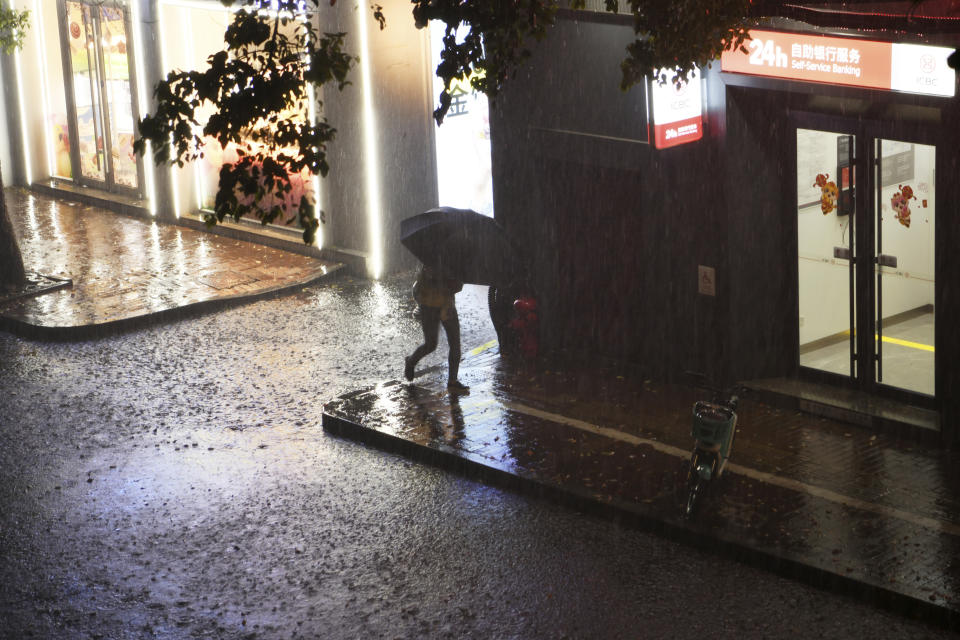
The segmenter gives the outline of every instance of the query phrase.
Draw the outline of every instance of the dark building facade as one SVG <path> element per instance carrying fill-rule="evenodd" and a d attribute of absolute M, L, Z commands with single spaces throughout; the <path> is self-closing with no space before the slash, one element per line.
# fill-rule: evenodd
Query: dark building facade
<path fill-rule="evenodd" d="M 514 234 L 525 239 L 540 300 L 544 346 L 625 360 L 654 376 L 672 379 L 685 370 L 705 371 L 718 380 L 806 379 L 931 410 L 938 416 L 938 441 L 949 445 L 957 440 L 960 341 L 952 328 L 960 321 L 958 239 L 958 102 L 953 71 L 947 66 L 949 36 L 933 43 L 875 32 L 833 31 L 791 21 L 756 29 L 746 53 L 731 54 L 702 72 L 701 120 L 690 143 L 656 148 L 653 84 L 621 92 L 619 63 L 633 35 L 628 18 L 562 11 L 558 24 L 490 110 L 495 217 Z M 685 129 L 676 126 L 667 135 L 676 139 Z"/>

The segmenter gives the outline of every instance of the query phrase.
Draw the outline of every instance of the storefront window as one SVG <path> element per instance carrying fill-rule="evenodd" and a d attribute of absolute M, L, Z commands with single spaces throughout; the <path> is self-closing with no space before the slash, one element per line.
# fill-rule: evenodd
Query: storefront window
<path fill-rule="evenodd" d="M 126 27 L 122 11 L 101 6 L 101 48 L 104 66 L 104 80 L 107 98 L 107 104 L 111 106 L 107 111 L 109 132 L 111 139 L 110 149 L 115 181 L 121 185 L 135 189 L 138 183 L 137 164 L 136 157 L 133 151 L 134 129 L 133 100 L 128 60 Z"/>
<path fill-rule="evenodd" d="M 100 109 L 99 92 L 95 91 L 98 49 L 94 32 L 90 7 L 77 2 L 67 2 L 67 23 L 70 58 L 70 67 L 73 78 L 73 98 L 76 111 L 77 144 L 80 161 L 80 173 L 84 176 L 100 181 L 105 181 L 105 164 L 101 156 L 102 146 L 102 124 L 97 116 Z"/>
<path fill-rule="evenodd" d="M 210 8 L 178 5 L 165 5 L 163 11 L 165 66 L 170 69 L 203 70 L 207 67 L 207 57 L 224 49 L 223 35 L 231 19 L 230 11 L 217 3 L 211 3 Z M 194 163 L 193 167 L 198 204 L 201 209 L 210 210 L 214 208 L 219 182 L 219 171 L 224 164 L 234 163 L 239 159 L 238 145 L 230 143 L 224 149 L 216 139 L 205 137 L 202 146 L 203 157 Z M 316 178 L 305 169 L 301 174 L 291 176 L 292 190 L 285 198 L 284 206 L 292 215 L 304 194 L 310 201 L 317 202 Z M 309 116 L 309 104 L 305 101 L 280 117 L 285 120 L 295 119 L 305 121 Z M 203 125 L 212 112 L 212 108 L 208 104 L 205 111 L 198 112 L 198 121 Z M 256 153 L 260 144 L 248 138 L 241 145 Z M 294 22 L 280 28 L 296 29 Z M 287 149 L 286 153 L 296 153 L 296 149 Z"/>
<path fill-rule="evenodd" d="M 456 82 L 451 88 L 452 103 L 442 125 L 436 128 L 436 154 L 440 205 L 472 209 L 489 216 L 493 216 L 493 200 L 491 167 L 489 109 L 486 94 L 473 91 L 468 79 Z M 433 22 L 430 28 L 432 44 L 432 68 L 436 69 L 443 46 L 444 23 Z M 434 99 L 443 90 L 443 81 L 434 74 Z"/>
<path fill-rule="evenodd" d="M 81 182 L 113 191 L 115 187 L 133 190 L 139 189 L 139 161 L 133 150 L 136 117 L 133 106 L 131 57 L 128 50 L 128 14 L 122 4 L 106 5 L 85 0 L 71 1 L 64 3 L 64 24 L 61 30 L 65 42 L 69 76 L 64 84 L 67 88 L 69 112 L 62 115 L 54 113 L 54 143 L 58 175 L 74 178 L 78 169 Z M 71 124 L 75 127 L 72 140 L 69 129 Z M 74 122 L 70 122 L 70 109 L 74 115 Z"/>

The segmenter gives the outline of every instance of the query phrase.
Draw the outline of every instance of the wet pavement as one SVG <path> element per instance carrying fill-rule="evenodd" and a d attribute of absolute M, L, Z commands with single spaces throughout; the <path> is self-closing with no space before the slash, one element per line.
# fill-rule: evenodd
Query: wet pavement
<path fill-rule="evenodd" d="M 365 613 L 352 619 L 336 610 L 386 606 L 409 632 L 456 601 L 465 613 L 451 628 L 503 619 L 518 628 L 559 618 L 571 625 L 612 619 L 579 590 L 604 580 L 584 567 L 577 582 L 565 585 L 554 546 L 516 541 L 530 575 L 509 580 L 514 555 L 501 549 L 504 523 L 522 520 L 533 539 L 548 518 L 526 502 L 486 516 L 493 494 L 466 487 L 450 523 L 422 524 L 452 508 L 437 498 L 462 486 L 444 475 L 416 472 L 338 438 L 323 439 L 319 426 L 469 474 L 684 541 L 709 555 L 718 553 L 955 629 L 958 623 L 958 474 L 950 454 L 836 422 L 744 399 L 731 467 L 692 522 L 679 518 L 685 464 L 690 450 L 689 409 L 700 392 L 562 360 L 531 363 L 500 359 L 483 310 L 484 291 L 471 286 L 458 296 L 466 345 L 482 345 L 467 354 L 460 373 L 472 393 L 451 398 L 444 387 L 441 346 L 412 385 L 389 380 L 419 337 L 408 282 L 334 284 L 212 316 L 114 337 L 110 331 L 139 318 L 163 319 L 212 287 L 229 301 L 249 300 L 265 290 L 266 276 L 241 283 L 228 274 L 265 268 L 267 248 L 128 218 L 9 190 L 28 267 L 74 278 L 74 289 L 21 301 L 21 312 L 2 307 L 3 317 L 39 327 L 101 327 L 107 334 L 98 342 L 49 345 L 0 335 L 0 380 L 12 393 L 0 396 L 0 469 L 11 476 L 1 485 L 0 546 L 13 551 L 0 559 L 8 578 L 0 597 L 18 628 L 143 628 L 129 637 L 235 637 L 247 637 L 249 619 L 290 638 L 305 620 L 323 630 L 315 606 L 359 633 L 371 624 Z M 477 594 L 460 589 L 462 576 L 444 573 L 451 596 L 435 591 L 433 581 L 417 587 L 430 604 L 422 609 L 382 590 L 415 586 L 410 567 L 445 562 L 435 549 L 467 549 L 483 535 L 491 553 L 468 563 L 478 577 L 487 565 L 506 582 L 481 594 L 489 604 L 507 590 L 546 591 L 542 617 L 519 610 L 477 618 Z M 638 579 L 700 607 L 718 607 L 716 596 L 679 582 L 699 571 L 677 557 L 663 578 L 652 573 L 667 549 L 642 554 L 631 535 L 629 551 L 610 551 L 606 598 L 627 607 Z M 587 523 L 588 531 L 571 543 L 581 550 L 601 536 L 623 545 L 626 534 Z M 630 637 L 630 611 L 612 616 L 622 626 L 600 637 Z M 658 622 L 664 631 L 680 612 L 672 609 Z M 143 288 L 116 296 L 125 279 Z M 270 267 L 302 256 L 270 255 Z M 574 565 L 592 560 L 565 548 Z M 695 619 L 686 638 L 707 632 Z M 724 637 L 742 637 L 727 618 Z M 402 514 L 411 522 L 407 528 L 388 525 Z M 321 581 L 339 585 L 335 594 L 317 587 Z M 511 635 L 509 625 L 483 637 Z M 268 567 L 251 564 L 251 557 L 269 558 Z M 696 567 L 717 573 L 702 557 Z M 385 617 L 374 628 L 395 628 Z M 152 296 L 160 311 L 141 303 Z"/>
<path fill-rule="evenodd" d="M 391 381 L 345 395 L 324 405 L 324 429 L 503 485 L 546 495 L 585 510 L 634 523 L 706 550 L 715 551 L 953 628 L 960 624 L 960 478 L 955 455 L 846 424 L 764 404 L 748 395 L 741 401 L 735 446 L 725 475 L 709 490 L 693 519 L 682 517 L 686 470 L 692 446 L 690 428 L 692 404 L 707 394 L 690 387 L 666 385 L 618 374 L 614 369 L 543 360 L 534 364 L 502 359 L 494 342 L 468 354 L 461 367 L 461 379 L 471 387 L 468 396 L 450 395 L 445 386 L 444 370 L 429 371 L 411 383 Z"/>
<path fill-rule="evenodd" d="M 71 286 L 11 300 L 0 294 L 0 328 L 25 335 L 70 338 L 101 334 L 118 328 L 193 312 L 209 311 L 229 304 L 292 291 L 336 273 L 343 265 L 184 227 L 163 224 L 111 212 L 95 206 L 70 202 L 18 188 L 6 189 L 6 200 L 27 270 L 73 281 Z"/>
<path fill-rule="evenodd" d="M 0 335 L 0 638 L 56 640 L 251 640 L 393 638 L 631 640 L 641 637 L 684 640 L 804 637 L 912 640 L 958 637 L 940 628 L 627 525 L 523 492 L 506 490 L 326 433 L 320 426 L 324 401 L 392 379 L 421 336 L 410 292 L 412 273 L 372 282 L 345 276 L 284 296 L 93 339 L 52 342 Z M 483 345 L 493 338 L 482 287 L 466 286 L 457 299 L 465 346 Z M 423 366 L 442 365 L 445 355 L 438 349 Z"/>

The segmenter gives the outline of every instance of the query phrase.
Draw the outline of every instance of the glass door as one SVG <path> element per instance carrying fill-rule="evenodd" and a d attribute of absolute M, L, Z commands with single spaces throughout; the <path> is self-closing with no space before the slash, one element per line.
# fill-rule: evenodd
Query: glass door
<path fill-rule="evenodd" d="M 73 123 L 75 131 L 75 162 L 79 162 L 79 172 L 74 171 L 74 175 L 80 175 L 88 181 L 106 183 L 106 160 L 103 149 L 104 141 L 104 124 L 98 69 L 100 48 L 95 44 L 97 40 L 91 8 L 78 2 L 67 2 L 67 20 L 69 27 L 69 45 L 70 73 L 66 76 L 72 84 L 73 112 Z"/>
<path fill-rule="evenodd" d="M 842 133 L 797 128 L 797 178 L 798 272 L 800 365 L 854 378 L 857 374 L 855 335 L 857 327 L 855 273 L 855 203 L 853 155 L 855 144 L 854 136 Z"/>
<path fill-rule="evenodd" d="M 934 305 L 935 285 L 935 146 L 868 136 L 862 130 L 856 133 L 798 128 L 796 142 L 799 365 L 837 380 L 843 378 L 866 390 L 885 388 L 927 396 L 935 395 Z"/>
<path fill-rule="evenodd" d="M 130 21 L 127 9 L 118 2 L 82 0 L 65 0 L 60 3 L 61 33 L 65 44 L 63 54 L 70 117 L 71 157 L 75 175 L 81 183 L 111 191 L 124 191 L 139 194 L 142 177 L 142 162 L 132 151 L 137 118 L 133 60 L 129 44 Z"/>
<path fill-rule="evenodd" d="M 935 392 L 934 309 L 935 281 L 935 146 L 880 139 L 874 141 L 875 171 L 875 253 L 874 262 L 875 284 L 876 364 L 875 379 L 877 383 L 933 396 Z"/>

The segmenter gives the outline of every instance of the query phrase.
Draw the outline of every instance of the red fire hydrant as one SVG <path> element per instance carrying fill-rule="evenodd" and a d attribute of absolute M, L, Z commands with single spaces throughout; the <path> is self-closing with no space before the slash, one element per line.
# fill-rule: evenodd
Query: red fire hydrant
<path fill-rule="evenodd" d="M 514 301 L 514 316 L 509 325 L 517 337 L 519 348 L 525 357 L 531 359 L 536 358 L 539 344 L 538 316 L 536 312 L 537 306 L 536 300 L 530 296 L 524 296 Z"/>

